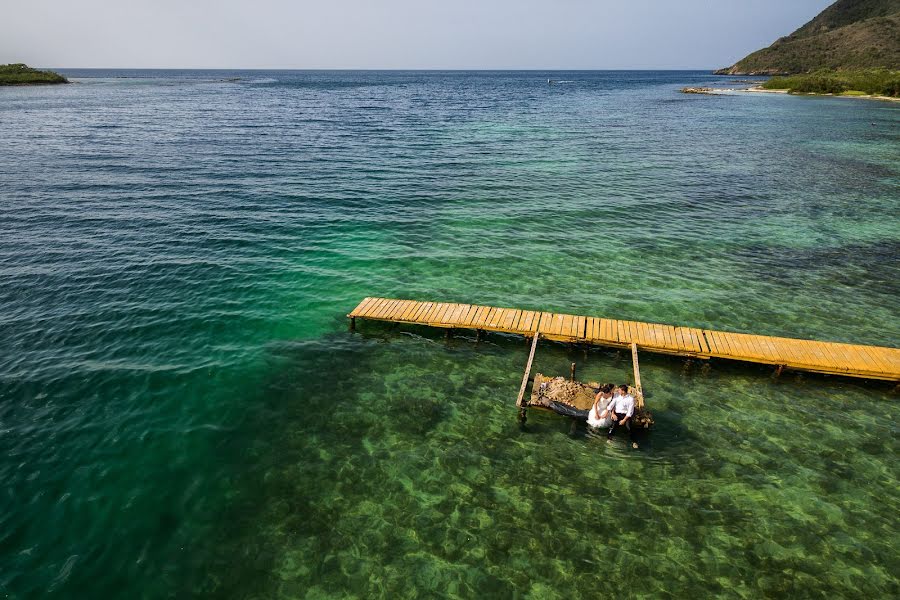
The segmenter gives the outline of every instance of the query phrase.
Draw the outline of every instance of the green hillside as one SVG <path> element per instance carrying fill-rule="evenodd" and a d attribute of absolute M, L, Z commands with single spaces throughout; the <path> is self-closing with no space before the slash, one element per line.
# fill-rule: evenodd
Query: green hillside
<path fill-rule="evenodd" d="M 754 52 L 731 67 L 719 70 L 718 74 L 794 74 L 823 70 L 845 70 L 882 68 L 900 70 L 900 0 L 838 0 L 809 22 L 788 36 L 781 38 L 767 48 Z"/>
<path fill-rule="evenodd" d="M 42 71 L 31 68 L 26 65 L 20 63 L 14 64 L 0 65 L 0 85 L 23 85 L 54 84 L 69 83 L 66 78 L 52 71 Z"/>

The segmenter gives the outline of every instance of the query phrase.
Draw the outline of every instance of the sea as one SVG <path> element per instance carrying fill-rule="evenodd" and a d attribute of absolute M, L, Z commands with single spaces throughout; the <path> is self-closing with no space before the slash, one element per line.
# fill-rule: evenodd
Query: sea
<path fill-rule="evenodd" d="M 346 316 L 366 295 L 473 303 L 893 347 L 900 345 L 900 104 L 855 99 L 764 94 L 684 95 L 682 86 L 745 87 L 746 83 L 697 71 L 513 72 L 62 70 L 72 85 L 0 89 L 0 598 L 523 598 L 887 598 L 900 596 L 900 410 L 894 384 L 787 372 L 778 377 L 766 366 L 641 354 L 641 379 L 656 426 L 637 449 L 560 416 L 532 411 L 521 427 L 514 404 L 529 348 L 522 338 L 404 327 L 362 321 L 350 332 Z M 631 383 L 631 353 L 541 342 L 533 372 L 567 376 L 572 362 L 583 381 Z"/>

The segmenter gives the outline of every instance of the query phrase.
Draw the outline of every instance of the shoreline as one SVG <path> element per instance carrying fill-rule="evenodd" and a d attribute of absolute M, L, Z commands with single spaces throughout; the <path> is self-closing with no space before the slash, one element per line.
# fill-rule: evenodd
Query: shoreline
<path fill-rule="evenodd" d="M 866 94 L 800 93 L 791 93 L 786 89 L 765 89 L 758 85 L 747 88 L 714 88 L 698 87 L 700 88 L 689 87 L 683 88 L 681 92 L 687 94 L 714 95 L 729 95 L 737 93 L 747 93 L 780 94 L 796 96 L 821 97 L 828 97 L 871 100 L 884 101 L 897 103 L 900 102 L 900 97 L 896 97 Z"/>

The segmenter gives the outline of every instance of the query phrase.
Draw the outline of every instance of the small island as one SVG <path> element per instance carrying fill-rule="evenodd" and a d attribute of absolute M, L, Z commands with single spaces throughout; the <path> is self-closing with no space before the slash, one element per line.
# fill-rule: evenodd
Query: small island
<path fill-rule="evenodd" d="M 0 65 L 0 86 L 7 85 L 38 85 L 61 84 L 70 83 L 65 77 L 57 73 L 50 71 L 43 71 L 31 68 L 24 64 L 18 63 L 12 64 Z"/>

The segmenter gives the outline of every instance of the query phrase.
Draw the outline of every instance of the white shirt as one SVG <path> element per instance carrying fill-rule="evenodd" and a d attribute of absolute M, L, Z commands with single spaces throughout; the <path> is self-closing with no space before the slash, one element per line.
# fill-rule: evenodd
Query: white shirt
<path fill-rule="evenodd" d="M 606 408 L 618 414 L 625 414 L 628 419 L 633 415 L 635 405 L 635 401 L 632 395 L 628 394 L 622 395 L 620 394 L 613 397 Z"/>

